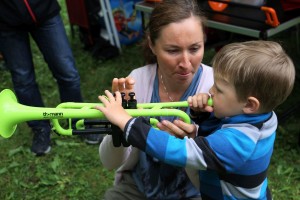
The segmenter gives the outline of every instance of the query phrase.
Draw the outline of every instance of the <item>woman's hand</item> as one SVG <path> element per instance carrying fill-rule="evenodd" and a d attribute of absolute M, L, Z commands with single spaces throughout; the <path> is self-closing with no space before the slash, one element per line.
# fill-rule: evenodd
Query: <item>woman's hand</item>
<path fill-rule="evenodd" d="M 168 132 L 173 135 L 179 138 L 183 138 L 186 136 L 190 137 L 191 138 L 195 138 L 197 132 L 197 128 L 196 125 L 186 123 L 181 120 L 174 120 L 173 123 L 167 120 L 160 121 L 162 122 L 157 123 L 157 127 L 161 130 Z"/>
<path fill-rule="evenodd" d="M 134 92 L 134 87 L 135 81 L 134 79 L 130 77 L 125 77 L 127 78 L 114 78 L 112 81 L 112 93 L 117 92 L 115 91 L 124 92 L 125 94 L 125 99 L 129 99 L 129 95 L 127 95 L 131 92 Z"/>

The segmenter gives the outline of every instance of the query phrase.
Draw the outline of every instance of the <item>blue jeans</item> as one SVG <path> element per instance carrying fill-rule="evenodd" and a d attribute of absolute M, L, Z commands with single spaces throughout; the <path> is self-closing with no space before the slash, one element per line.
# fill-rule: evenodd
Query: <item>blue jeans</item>
<path fill-rule="evenodd" d="M 20 30 L 16 31 L 0 31 L 0 36 L 1 50 L 4 56 L 7 68 L 11 73 L 12 80 L 15 92 L 19 102 L 25 105 L 37 107 L 45 107 L 36 80 L 36 76 L 40 74 L 35 74 L 30 43 L 30 35 L 36 43 L 42 54 L 50 70 L 58 85 L 61 102 L 66 102 L 70 101 L 75 102 L 82 102 L 82 97 L 80 87 L 80 77 L 75 65 L 75 61 L 72 52 L 60 15 L 58 15 L 41 24 L 40 26 L 24 31 Z M 32 128 L 49 127 L 49 120 L 31 121 L 27 124 Z"/>

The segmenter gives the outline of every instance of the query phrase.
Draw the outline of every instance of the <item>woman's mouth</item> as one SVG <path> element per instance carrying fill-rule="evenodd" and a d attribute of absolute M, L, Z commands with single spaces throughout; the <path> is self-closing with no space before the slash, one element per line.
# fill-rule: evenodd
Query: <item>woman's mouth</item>
<path fill-rule="evenodd" d="M 181 73 L 177 73 L 177 75 L 180 79 L 184 79 L 188 78 L 191 74 L 190 72 L 179 72 Z"/>

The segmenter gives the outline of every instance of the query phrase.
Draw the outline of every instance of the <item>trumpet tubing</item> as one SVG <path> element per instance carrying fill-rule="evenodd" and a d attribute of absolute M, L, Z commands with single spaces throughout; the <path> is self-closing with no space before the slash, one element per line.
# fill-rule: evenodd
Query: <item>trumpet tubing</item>
<path fill-rule="evenodd" d="M 15 95 L 10 89 L 4 89 L 0 94 L 0 135 L 5 138 L 11 137 L 16 129 L 17 124 L 28 121 L 37 120 L 51 120 L 54 129 L 58 134 L 65 135 L 72 135 L 73 130 L 71 128 L 67 129 L 64 128 L 60 125 L 59 120 L 66 119 L 106 119 L 103 113 L 93 107 L 97 105 L 104 106 L 100 103 L 75 103 L 71 102 L 59 104 L 56 108 L 34 107 L 19 104 Z M 180 102 L 152 103 L 147 103 L 137 104 L 137 109 L 126 109 L 129 115 L 136 117 L 142 116 L 144 117 L 167 116 L 175 116 L 181 118 L 185 123 L 190 123 L 190 118 L 186 113 L 178 109 L 174 109 L 174 107 L 188 107 L 188 103 L 185 101 Z"/>

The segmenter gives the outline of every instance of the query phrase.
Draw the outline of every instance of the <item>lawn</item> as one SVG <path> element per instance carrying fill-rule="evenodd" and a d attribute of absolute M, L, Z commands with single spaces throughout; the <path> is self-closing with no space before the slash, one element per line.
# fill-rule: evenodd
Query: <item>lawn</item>
<path fill-rule="evenodd" d="M 113 185 L 113 171 L 104 170 L 100 162 L 98 154 L 98 145 L 86 145 L 79 136 L 62 136 L 52 133 L 52 151 L 45 157 L 34 157 L 30 151 L 32 135 L 26 123 L 21 123 L 12 137 L 8 139 L 0 138 L 0 199 L 101 199 L 106 189 Z M 269 183 L 275 200 L 287 199 L 295 200 L 300 198 L 300 167 L 300 150 L 298 142 L 300 116 L 299 111 L 292 113 L 291 117 L 281 122 L 278 128 L 274 151 L 269 172 Z M 98 102 L 97 96 L 103 93 L 104 89 L 110 89 L 112 77 L 125 77 L 133 69 L 144 64 L 138 44 L 124 47 L 121 55 L 113 59 L 103 62 L 92 57 L 88 52 L 84 51 L 77 35 L 70 39 L 77 66 L 81 76 L 83 97 L 85 102 Z M 56 84 L 41 55 L 33 42 L 34 60 L 37 78 L 46 107 L 55 107 L 60 103 Z M 281 42 L 284 47 L 293 59 L 298 70 L 300 66 L 300 52 L 296 50 L 296 46 L 292 34 L 296 33 L 292 30 L 283 33 L 271 39 Z M 298 81 L 293 93 L 283 105 L 276 109 L 279 116 L 283 115 L 286 109 L 300 101 L 300 90 Z M 0 90 L 7 88 L 13 89 L 9 72 L 2 69 L 0 73 Z M 206 48 L 204 62 L 208 65 L 215 52 L 213 48 Z M 62 4 L 67 33 L 71 33 L 63 3 Z"/>

